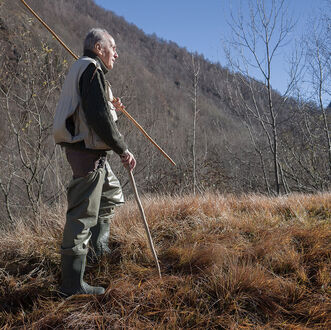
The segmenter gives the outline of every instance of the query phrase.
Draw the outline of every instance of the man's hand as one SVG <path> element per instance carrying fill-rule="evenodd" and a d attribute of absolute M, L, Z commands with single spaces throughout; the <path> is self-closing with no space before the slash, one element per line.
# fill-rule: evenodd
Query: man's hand
<path fill-rule="evenodd" d="M 122 154 L 120 156 L 121 160 L 124 167 L 125 167 L 131 171 L 135 168 L 136 164 L 136 161 L 132 153 L 127 150 Z"/>
<path fill-rule="evenodd" d="M 116 111 L 121 111 L 121 109 L 125 109 L 125 107 L 122 103 L 120 99 L 121 98 L 114 97 L 113 101 L 112 102 L 112 103 L 116 109 Z"/>

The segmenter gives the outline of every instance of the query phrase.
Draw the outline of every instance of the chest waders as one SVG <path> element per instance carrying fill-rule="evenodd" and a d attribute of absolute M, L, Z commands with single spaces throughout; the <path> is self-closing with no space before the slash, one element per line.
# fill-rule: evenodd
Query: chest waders
<path fill-rule="evenodd" d="M 70 296 L 76 294 L 102 294 L 105 289 L 91 286 L 85 283 L 83 279 L 88 252 L 97 261 L 102 255 L 106 255 L 110 252 L 108 247 L 109 239 L 110 223 L 113 217 L 115 207 L 123 204 L 124 200 L 120 184 L 110 167 L 105 156 L 100 155 L 79 150 L 66 149 L 67 159 L 73 172 L 73 178 L 70 183 L 67 192 L 68 206 L 61 247 L 61 258 L 62 284 L 59 292 L 66 296 Z M 81 162 L 85 164 L 84 172 L 78 162 Z"/>

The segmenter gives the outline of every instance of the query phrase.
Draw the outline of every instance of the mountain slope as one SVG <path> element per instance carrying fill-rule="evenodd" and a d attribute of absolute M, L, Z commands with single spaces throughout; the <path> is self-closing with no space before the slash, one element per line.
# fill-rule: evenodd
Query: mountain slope
<path fill-rule="evenodd" d="M 165 42 L 154 36 L 147 36 L 135 26 L 127 23 L 121 18 L 109 11 L 104 10 L 95 5 L 93 1 L 88 0 L 76 1 L 40 1 L 34 0 L 28 2 L 77 54 L 81 54 L 82 41 L 89 28 L 96 26 L 104 27 L 113 34 L 117 42 L 120 56 L 115 68 L 108 76 L 112 83 L 115 94 L 121 96 L 128 109 L 149 132 L 179 164 L 191 158 L 193 107 L 191 99 L 192 90 L 192 80 L 191 55 L 184 49 L 171 42 Z M 226 131 L 230 135 L 241 130 L 238 125 L 225 110 L 226 106 L 213 86 L 213 81 L 228 74 L 226 70 L 205 60 L 200 56 L 196 56 L 201 66 L 198 96 L 199 115 L 197 127 L 197 147 L 199 158 L 209 158 L 213 152 L 219 153 L 226 150 L 221 146 L 222 136 Z M 16 28 L 15 23 L 20 22 L 33 36 L 32 40 L 39 50 L 42 42 L 47 43 L 54 51 L 52 55 L 64 56 L 70 65 L 73 60 L 50 36 L 48 32 L 25 10 L 18 0 L 13 2 L 2 4 L 5 24 L 9 27 L 9 33 L 13 33 Z M 130 133 L 127 138 L 132 149 L 144 159 L 152 157 L 152 161 L 157 173 L 160 167 L 168 166 L 138 132 L 126 128 Z M 16 48 L 26 47 L 20 41 Z M 224 130 L 221 135 L 219 123 L 221 123 Z M 144 148 L 139 147 L 143 144 Z"/>
<path fill-rule="evenodd" d="M 259 122 L 250 116 L 250 123 L 245 122 L 249 107 L 258 107 L 264 112 L 268 102 L 265 86 L 260 82 L 231 72 L 218 64 L 212 64 L 197 54 L 191 54 L 171 41 L 167 42 L 154 35 L 150 36 L 118 16 L 97 6 L 92 0 L 29 0 L 29 4 L 35 9 L 77 55 L 81 55 L 84 36 L 91 27 L 104 27 L 115 37 L 119 51 L 119 57 L 114 69 L 107 75 L 113 86 L 114 95 L 121 97 L 128 110 L 177 164 L 175 168 L 163 157 L 127 119 L 122 116 L 119 125 L 131 150 L 136 156 L 138 163 L 135 174 L 139 189 L 145 192 L 159 192 L 178 193 L 191 192 L 194 188 L 201 193 L 208 190 L 239 193 L 248 191 L 273 193 L 274 175 L 273 147 L 270 141 L 271 124 L 268 118 Z M 6 166 L 0 176 L 1 210 L 10 217 L 27 207 L 37 213 L 38 206 L 43 203 L 63 202 L 66 186 L 71 174 L 63 154 L 59 148 L 54 148 L 51 131 L 54 112 L 65 74 L 74 60 L 30 14 L 19 0 L 0 2 L 0 45 L 3 50 L 3 55 L 0 60 L 0 161 Z M 311 105 L 300 104 L 292 99 L 284 99 L 274 91 L 273 100 L 279 110 L 277 114 L 280 154 L 281 192 L 300 191 L 311 192 L 328 189 L 330 183 L 326 144 L 323 138 L 324 129 L 318 114 Z M 112 168 L 119 177 L 128 193 L 127 176 L 115 154 L 111 159 Z M 197 88 L 194 90 L 194 70 L 200 67 Z"/>

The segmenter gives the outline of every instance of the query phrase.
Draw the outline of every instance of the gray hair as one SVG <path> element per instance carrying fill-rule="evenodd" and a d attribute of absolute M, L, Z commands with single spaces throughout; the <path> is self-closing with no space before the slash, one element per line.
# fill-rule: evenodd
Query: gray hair
<path fill-rule="evenodd" d="M 95 45 L 95 44 L 99 42 L 102 46 L 107 42 L 109 34 L 107 30 L 99 28 L 92 28 L 87 34 L 84 41 L 84 51 L 87 50 L 93 50 Z"/>

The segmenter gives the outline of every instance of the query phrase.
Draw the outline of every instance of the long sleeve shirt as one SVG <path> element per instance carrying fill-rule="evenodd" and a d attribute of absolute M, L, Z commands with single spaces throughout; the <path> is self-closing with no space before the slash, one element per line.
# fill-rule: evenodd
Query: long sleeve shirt
<path fill-rule="evenodd" d="M 109 105 L 106 96 L 106 89 L 107 87 L 105 77 L 105 73 L 107 73 L 107 69 L 103 63 L 98 57 L 98 56 L 91 51 L 85 51 L 83 55 L 93 58 L 99 62 L 102 70 L 96 69 L 95 65 L 90 63 L 80 78 L 79 85 L 82 103 L 82 107 L 85 115 L 88 126 L 92 128 L 97 135 L 113 150 L 118 154 L 122 154 L 128 148 L 122 136 L 119 131 L 115 122 L 110 112 Z M 72 131 L 74 130 L 73 123 L 69 121 L 67 124 L 68 128 Z M 84 142 L 76 143 L 74 147 L 84 148 Z"/>

